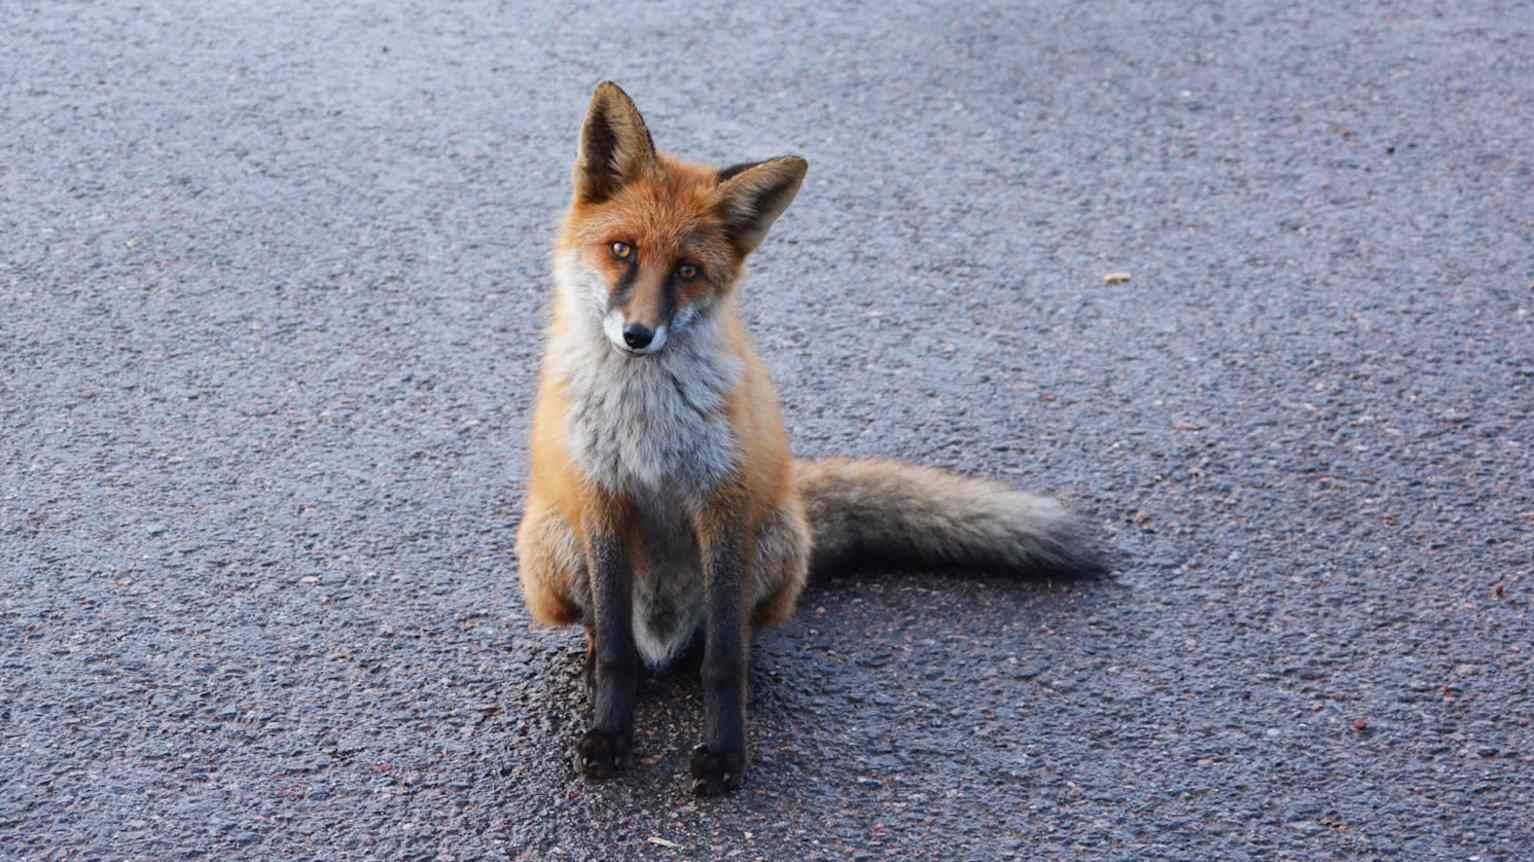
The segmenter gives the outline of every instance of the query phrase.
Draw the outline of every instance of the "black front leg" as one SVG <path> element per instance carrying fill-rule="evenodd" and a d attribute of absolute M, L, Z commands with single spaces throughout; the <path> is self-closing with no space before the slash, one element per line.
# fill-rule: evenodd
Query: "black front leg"
<path fill-rule="evenodd" d="M 588 574 L 591 580 L 592 618 L 589 633 L 593 640 L 590 659 L 593 699 L 592 724 L 577 746 L 577 765 L 588 779 L 608 779 L 627 766 L 632 746 L 634 707 L 637 686 L 638 660 L 631 624 L 631 571 L 620 529 L 614 519 L 595 519 L 586 525 Z"/>
<path fill-rule="evenodd" d="M 745 597 L 747 551 L 744 526 L 730 524 L 705 524 L 699 531 L 706 581 L 705 653 L 701 671 L 704 700 L 704 742 L 693 751 L 691 766 L 694 794 L 716 796 L 732 790 L 740 783 L 746 760 L 746 711 L 748 662 L 750 642 Z"/>

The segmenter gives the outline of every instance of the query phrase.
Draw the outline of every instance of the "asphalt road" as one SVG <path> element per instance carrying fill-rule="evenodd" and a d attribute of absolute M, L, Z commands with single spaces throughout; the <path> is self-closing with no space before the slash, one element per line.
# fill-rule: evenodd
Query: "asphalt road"
<path fill-rule="evenodd" d="M 506 3 L 6 2 L 0 17 L 0 859 L 1290 859 L 1534 859 L 1534 8 L 1526 3 L 1001 4 L 655 3 L 525 9 Z M 569 755 L 586 709 L 578 634 L 530 630 L 515 587 L 514 543 L 550 237 L 590 86 L 603 77 L 624 83 L 666 149 L 720 164 L 792 151 L 810 159 L 809 181 L 761 251 L 742 304 L 782 390 L 798 451 L 898 456 L 1060 493 L 1091 514 L 1121 557 L 1111 580 L 1073 585 L 922 573 L 849 576 L 811 594 L 795 622 L 760 638 L 753 660 L 752 769 L 734 798 L 699 803 L 687 793 L 686 754 L 701 734 L 699 685 L 686 673 L 651 679 L 641 690 L 637 765 L 625 779 L 594 786 L 575 777 Z"/>

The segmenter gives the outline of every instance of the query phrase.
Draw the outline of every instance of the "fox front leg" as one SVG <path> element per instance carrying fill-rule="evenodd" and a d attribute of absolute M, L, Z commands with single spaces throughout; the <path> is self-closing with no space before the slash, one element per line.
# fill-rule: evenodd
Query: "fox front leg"
<path fill-rule="evenodd" d="M 585 528 L 587 567 L 591 583 L 590 663 L 593 712 L 591 725 L 578 744 L 576 762 L 582 774 L 591 779 L 608 779 L 627 766 L 632 748 L 634 711 L 638 671 L 638 659 L 631 624 L 631 570 L 622 533 L 614 517 L 592 518 Z"/>
<path fill-rule="evenodd" d="M 699 532 L 706 583 L 705 650 L 701 673 L 704 702 L 704 741 L 691 754 L 692 792 L 702 796 L 717 796 L 735 789 L 741 781 L 746 759 L 746 714 L 748 662 L 750 642 L 745 595 L 748 555 L 746 526 L 733 522 L 721 524 L 702 523 Z"/>

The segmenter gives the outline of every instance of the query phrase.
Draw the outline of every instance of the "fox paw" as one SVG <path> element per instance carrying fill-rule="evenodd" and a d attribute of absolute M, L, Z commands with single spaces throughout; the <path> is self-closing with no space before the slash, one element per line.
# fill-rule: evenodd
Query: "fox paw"
<path fill-rule="evenodd" d="M 613 777 L 628 766 L 632 743 L 631 735 L 610 733 L 593 729 L 587 731 L 578 744 L 575 758 L 577 768 L 588 779 L 600 780 Z"/>
<path fill-rule="evenodd" d="M 697 796 L 718 796 L 732 791 L 739 786 L 744 766 L 744 754 L 737 751 L 714 753 L 705 745 L 699 745 L 693 750 L 691 759 L 692 791 Z"/>

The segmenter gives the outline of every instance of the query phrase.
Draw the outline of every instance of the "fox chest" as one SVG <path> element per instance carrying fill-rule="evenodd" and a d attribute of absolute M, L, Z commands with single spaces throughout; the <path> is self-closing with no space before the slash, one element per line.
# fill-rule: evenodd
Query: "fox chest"
<path fill-rule="evenodd" d="M 724 392 L 705 381 L 687 379 L 663 363 L 627 360 L 614 363 L 609 375 L 584 375 L 565 382 L 571 399 L 566 419 L 567 441 L 572 459 L 586 478 L 610 492 L 634 499 L 641 497 L 666 505 L 695 509 L 706 495 L 732 474 L 737 461 L 735 436 L 723 412 Z"/>

